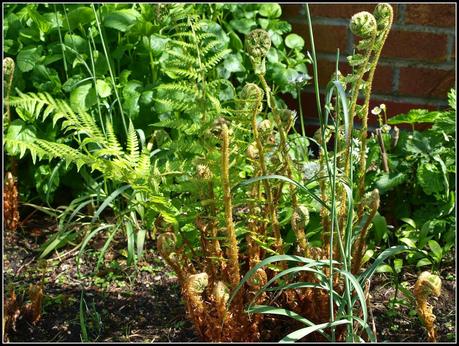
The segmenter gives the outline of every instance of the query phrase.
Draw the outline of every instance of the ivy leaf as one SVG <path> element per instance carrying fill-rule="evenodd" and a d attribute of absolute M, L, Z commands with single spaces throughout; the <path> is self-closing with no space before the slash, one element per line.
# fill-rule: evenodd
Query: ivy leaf
<path fill-rule="evenodd" d="M 234 19 L 229 22 L 229 23 L 233 29 L 245 35 L 249 34 L 252 29 L 252 28 L 256 26 L 256 21 L 252 19 L 243 18 L 241 19 Z"/>
<path fill-rule="evenodd" d="M 290 33 L 285 39 L 285 42 L 286 46 L 292 49 L 303 49 L 305 43 L 303 38 L 300 36 L 294 33 Z"/>
<path fill-rule="evenodd" d="M 233 72 L 241 72 L 245 71 L 245 69 L 242 63 L 242 57 L 240 53 L 236 53 L 238 54 L 230 54 L 225 57 L 223 65 L 224 65 L 225 69 L 232 73 Z"/>
<path fill-rule="evenodd" d="M 136 10 L 132 9 L 122 9 L 110 13 L 104 17 L 103 22 L 104 26 L 115 29 L 120 31 L 125 32 L 133 25 L 134 25 L 137 20 L 140 16 L 140 15 Z"/>
<path fill-rule="evenodd" d="M 41 55 L 43 47 L 41 46 L 29 46 L 26 48 L 22 49 L 19 53 L 16 58 L 16 62 L 19 69 L 23 72 L 27 72 L 32 70 L 35 66 Z"/>

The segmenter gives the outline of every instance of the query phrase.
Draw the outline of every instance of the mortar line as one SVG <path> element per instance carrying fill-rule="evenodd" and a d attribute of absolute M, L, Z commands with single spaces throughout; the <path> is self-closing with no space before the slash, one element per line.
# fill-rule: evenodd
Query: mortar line
<path fill-rule="evenodd" d="M 398 12 L 396 24 L 405 24 L 406 8 L 406 4 L 399 4 L 398 8 Z"/>
<path fill-rule="evenodd" d="M 400 69 L 399 67 L 395 67 L 393 68 L 392 77 L 392 92 L 393 94 L 398 96 L 399 95 L 400 77 Z"/>
<path fill-rule="evenodd" d="M 392 26 L 392 30 L 400 31 L 413 32 L 420 32 L 438 34 L 455 34 L 455 27 L 450 28 L 431 26 L 427 25 L 409 24 L 404 24 L 394 23 Z M 334 18 L 324 17 L 312 17 L 312 24 L 335 26 L 343 26 L 349 24 L 349 19 Z M 289 18 L 289 22 L 293 24 L 304 24 L 304 19 L 298 17 L 298 18 L 292 17 L 294 18 Z"/>
<path fill-rule="evenodd" d="M 435 106 L 440 107 L 445 106 L 448 104 L 446 100 L 429 98 L 424 98 L 412 96 L 396 96 L 384 94 L 374 93 L 376 94 L 372 94 L 372 99 L 376 99 L 379 101 L 410 104 L 423 105 Z M 312 86 L 306 86 L 302 92 L 313 93 L 315 92 Z M 326 93 L 326 88 L 322 86 L 319 90 L 322 95 Z"/>
<path fill-rule="evenodd" d="M 381 57 L 378 63 L 382 66 L 408 67 L 413 67 L 434 69 L 439 70 L 449 70 L 454 71 L 455 66 L 453 61 L 441 63 L 431 63 L 401 58 L 393 58 Z M 333 53 L 317 53 L 318 60 L 332 61 L 336 61 L 336 55 Z M 342 56 L 340 58 L 340 62 L 347 62 L 346 57 Z"/>

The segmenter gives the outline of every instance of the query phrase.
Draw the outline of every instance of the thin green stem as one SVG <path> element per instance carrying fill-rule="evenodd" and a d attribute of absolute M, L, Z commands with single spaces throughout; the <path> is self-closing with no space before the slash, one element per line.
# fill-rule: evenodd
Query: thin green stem
<path fill-rule="evenodd" d="M 311 44 L 311 50 L 313 67 L 314 83 L 314 87 L 316 99 L 316 104 L 319 116 L 319 118 L 322 118 L 322 112 L 320 98 L 319 85 L 318 80 L 317 59 L 316 55 L 312 25 L 309 9 L 309 5 L 307 3 L 305 7 L 306 9 L 306 13 L 309 31 L 309 35 Z"/>
<path fill-rule="evenodd" d="M 67 81 L 68 79 L 68 70 L 66 58 L 65 53 L 65 46 L 63 43 L 59 20 L 58 15 L 58 14 L 55 3 L 54 5 L 53 3 L 55 15 L 57 24 L 59 39 L 61 47 L 63 57 L 64 67 L 66 78 Z"/>
<path fill-rule="evenodd" d="M 97 11 L 96 10 L 94 4 L 91 4 L 95 17 L 101 40 L 102 45 L 107 63 L 111 79 L 111 80 L 119 107 L 122 121 L 126 136 L 128 135 L 128 128 L 127 128 L 125 116 L 123 110 L 121 100 L 119 96 L 115 80 L 110 61 L 108 53 L 106 46 L 104 37 Z"/>

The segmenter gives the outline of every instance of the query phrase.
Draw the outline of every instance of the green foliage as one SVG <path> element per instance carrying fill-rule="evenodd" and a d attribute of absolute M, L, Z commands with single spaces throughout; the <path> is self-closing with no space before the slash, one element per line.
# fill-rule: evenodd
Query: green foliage
<path fill-rule="evenodd" d="M 378 187 L 383 195 L 386 207 L 384 213 L 386 218 L 390 218 L 398 229 L 394 232 L 389 232 L 386 239 L 388 243 L 400 242 L 405 243 L 425 252 L 412 254 L 406 258 L 408 264 L 416 264 L 420 266 L 431 265 L 438 266 L 453 246 L 456 232 L 454 212 L 455 206 L 455 141 L 454 132 L 456 115 L 455 106 L 455 89 L 448 92 L 449 109 L 439 111 L 413 110 L 407 113 L 396 116 L 388 120 L 388 124 L 397 124 L 406 123 L 413 126 L 412 132 L 396 131 L 387 125 L 383 126 L 383 137 L 388 157 L 389 173 L 380 169 L 381 162 L 380 149 L 376 138 L 372 138 L 369 144 L 369 160 L 375 162 L 374 171 L 369 174 L 368 185 Z M 420 132 L 413 129 L 416 123 L 433 123 L 430 129 Z M 400 224 L 401 220 L 406 224 Z"/>

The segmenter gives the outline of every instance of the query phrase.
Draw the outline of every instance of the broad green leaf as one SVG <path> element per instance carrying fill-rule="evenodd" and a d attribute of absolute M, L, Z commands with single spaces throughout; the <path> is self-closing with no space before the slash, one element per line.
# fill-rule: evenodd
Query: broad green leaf
<path fill-rule="evenodd" d="M 4 138 L 5 144 L 5 149 L 8 154 L 12 156 L 20 155 L 21 158 L 25 153 L 25 149 L 16 145 L 17 142 L 30 143 L 34 142 L 36 138 L 36 128 L 31 125 L 27 125 L 24 121 L 20 119 L 16 119 L 10 123 L 8 127 L 7 132 Z"/>
<path fill-rule="evenodd" d="M 378 266 L 376 270 L 377 273 L 388 273 L 386 272 L 392 273 L 393 271 L 392 267 L 386 264 L 385 264 Z"/>
<path fill-rule="evenodd" d="M 373 256 L 374 254 L 374 250 L 370 249 L 368 249 L 365 253 L 363 257 L 362 258 L 361 263 L 362 265 L 369 261 Z"/>
<path fill-rule="evenodd" d="M 437 111 L 431 111 L 424 109 L 411 109 L 408 113 L 399 115 L 392 117 L 388 120 L 388 124 L 393 125 L 405 123 L 409 124 L 426 123 L 433 123 L 441 113 Z"/>
<path fill-rule="evenodd" d="M 118 30 L 124 32 L 128 30 L 130 26 L 134 25 L 136 21 L 140 16 L 140 15 L 136 10 L 132 9 L 122 9 L 110 13 L 103 18 L 103 22 L 104 26 Z"/>
<path fill-rule="evenodd" d="M 403 173 L 399 172 L 401 173 L 392 174 L 394 173 L 387 174 L 387 173 L 382 175 L 376 183 L 376 186 L 382 195 L 399 185 L 403 183 L 407 179 L 407 175 Z"/>
<path fill-rule="evenodd" d="M 399 259 L 394 259 L 393 263 L 394 263 L 395 272 L 398 273 L 400 273 L 402 268 L 403 268 L 403 259 L 397 258 Z"/>
<path fill-rule="evenodd" d="M 146 234 L 147 233 L 145 229 L 139 229 L 137 233 L 136 246 L 137 244 L 137 255 L 140 260 L 141 257 L 144 249 L 144 245 Z"/>
<path fill-rule="evenodd" d="M 294 49 L 299 49 L 299 50 L 303 49 L 305 43 L 303 38 L 297 34 L 293 33 L 290 33 L 285 39 L 285 43 L 287 47 Z"/>
<path fill-rule="evenodd" d="M 229 35 L 230 41 L 230 46 L 234 49 L 232 50 L 237 52 L 243 50 L 243 44 L 241 40 L 237 34 L 233 31 L 230 31 Z"/>
<path fill-rule="evenodd" d="M 388 233 L 388 230 L 386 221 L 385 217 L 382 216 L 377 212 L 373 219 L 374 231 L 374 239 L 376 243 L 380 242 L 384 235 Z"/>
<path fill-rule="evenodd" d="M 71 107 L 75 110 L 86 110 L 90 107 L 97 103 L 96 95 L 95 90 L 90 82 L 86 82 L 88 83 L 83 84 L 72 90 L 70 97 L 70 101 Z"/>
<path fill-rule="evenodd" d="M 262 4 L 260 8 L 259 13 L 263 16 L 270 18 L 277 18 L 281 16 L 282 14 L 282 10 L 280 5 L 275 3 L 272 3 L 268 4 Z"/>
<path fill-rule="evenodd" d="M 414 220 L 410 218 L 401 218 L 401 222 L 402 221 L 406 223 L 412 227 L 414 229 L 418 228 L 417 227 L 416 224 Z"/>
<path fill-rule="evenodd" d="M 436 240 L 429 240 L 428 243 L 429 247 L 438 263 L 439 262 L 440 262 L 442 258 L 443 254 L 443 251 L 441 247 Z"/>
<path fill-rule="evenodd" d="M 89 49 L 87 40 L 80 36 L 75 34 L 66 33 L 64 37 L 64 42 L 66 46 L 70 47 L 80 54 L 87 52 L 88 52 Z M 68 48 L 67 51 L 69 51 Z"/>
<path fill-rule="evenodd" d="M 111 95 L 111 87 L 108 83 L 103 80 L 97 80 L 96 83 L 96 89 L 99 96 L 103 98 L 107 97 Z"/>
<path fill-rule="evenodd" d="M 27 47 L 22 49 L 19 53 L 16 58 L 16 63 L 19 69 L 23 72 L 27 72 L 32 70 L 35 66 L 41 55 L 43 47 L 41 46 L 35 46 L 31 47 L 29 46 Z"/>
<path fill-rule="evenodd" d="M 423 163 L 418 167 L 416 175 L 417 179 L 423 190 L 427 195 L 430 195 L 440 193 L 444 191 L 444 185 L 443 172 L 434 164 L 427 162 Z"/>
<path fill-rule="evenodd" d="M 416 265 L 416 267 L 419 267 L 428 265 L 432 265 L 432 263 L 428 258 L 424 258 L 420 260 L 419 260 Z"/>
<path fill-rule="evenodd" d="M 415 243 L 412 239 L 404 237 L 405 238 L 401 238 L 400 241 L 401 242 L 409 246 L 410 247 L 416 248 L 416 244 Z"/>
<path fill-rule="evenodd" d="M 142 83 L 133 79 L 132 81 L 128 81 L 122 91 L 124 99 L 123 105 L 123 109 L 131 119 L 133 119 L 138 116 L 140 110 L 139 101 L 141 94 L 139 89 L 143 87 Z"/>
<path fill-rule="evenodd" d="M 245 69 L 242 62 L 242 57 L 239 52 L 235 54 L 230 54 L 225 57 L 223 64 L 226 70 L 227 70 L 232 73 L 233 72 L 240 72 L 245 71 Z"/>
<path fill-rule="evenodd" d="M 68 21 L 64 19 L 63 23 L 64 29 L 72 31 L 81 25 L 82 26 L 92 22 L 95 18 L 93 10 L 90 7 L 82 6 L 70 11 L 69 11 L 67 15 Z"/>
<path fill-rule="evenodd" d="M 256 27 L 256 21 L 253 19 L 241 18 L 243 19 L 234 19 L 229 22 L 229 23 L 234 30 L 239 32 L 245 35 L 249 34 L 252 29 Z"/>

